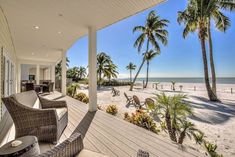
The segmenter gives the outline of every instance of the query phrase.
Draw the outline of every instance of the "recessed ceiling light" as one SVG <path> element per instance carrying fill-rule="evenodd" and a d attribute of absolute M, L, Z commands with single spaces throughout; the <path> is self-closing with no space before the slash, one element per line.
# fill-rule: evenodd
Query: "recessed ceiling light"
<path fill-rule="evenodd" d="M 39 29 L 39 26 L 34 26 L 35 29 Z"/>

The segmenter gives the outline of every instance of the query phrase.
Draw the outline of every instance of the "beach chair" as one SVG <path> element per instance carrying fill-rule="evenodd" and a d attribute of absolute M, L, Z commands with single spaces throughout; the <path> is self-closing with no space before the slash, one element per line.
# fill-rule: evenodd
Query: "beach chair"
<path fill-rule="evenodd" d="M 115 89 L 116 88 L 112 87 L 112 91 L 110 92 L 114 95 L 112 96 L 119 96 L 120 95 L 120 91 Z"/>
<path fill-rule="evenodd" d="M 126 103 L 129 104 L 133 104 L 133 99 L 130 95 L 129 97 L 124 91 L 124 95 L 126 99 Z"/>
<path fill-rule="evenodd" d="M 140 102 L 140 99 L 135 95 L 133 95 L 133 99 L 135 107 L 139 108 L 140 110 L 144 104 Z"/>
<path fill-rule="evenodd" d="M 146 109 L 151 110 L 155 109 L 154 108 L 154 104 L 155 106 L 154 101 L 154 100 L 150 98 L 146 98 L 145 101 L 144 105 L 146 106 Z"/>

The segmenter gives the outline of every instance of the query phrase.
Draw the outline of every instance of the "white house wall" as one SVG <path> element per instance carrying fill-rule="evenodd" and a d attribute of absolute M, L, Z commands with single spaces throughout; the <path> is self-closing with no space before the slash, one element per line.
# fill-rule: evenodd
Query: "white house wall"
<path fill-rule="evenodd" d="M 3 11 L 0 6 L 0 48 L 1 54 L 3 49 L 4 51 L 4 52 L 12 62 L 16 64 L 16 55 L 15 50 L 11 36 L 11 33 L 8 26 L 7 19 L 6 19 Z M 0 145 L 6 136 L 6 134 L 9 129 L 12 125 L 12 121 L 8 113 L 7 113 L 3 115 L 0 112 Z M 1 80 L 0 87 L 0 91 L 3 91 L 2 90 L 2 73 L 1 71 L 0 80 Z M 1 59 L 0 70 L 2 65 L 2 60 Z M 0 92 L 0 98 L 2 97 L 2 93 Z M 2 105 L 1 98 L 0 100 L 0 105 Z M 17 74 L 18 73 L 15 73 L 15 77 Z"/>

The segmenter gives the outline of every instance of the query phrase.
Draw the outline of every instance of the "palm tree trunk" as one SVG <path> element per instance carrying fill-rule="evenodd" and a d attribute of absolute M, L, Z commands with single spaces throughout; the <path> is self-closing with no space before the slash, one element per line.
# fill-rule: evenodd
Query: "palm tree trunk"
<path fill-rule="evenodd" d="M 172 135 L 173 133 L 175 140 L 176 138 L 176 124 L 177 126 L 176 121 L 176 109 L 174 109 L 174 116 L 171 124 L 172 128 Z M 171 118 L 172 118 L 172 117 L 171 116 Z"/>
<path fill-rule="evenodd" d="M 210 59 L 210 63 L 212 78 L 212 91 L 213 91 L 215 95 L 217 95 L 216 92 L 216 75 L 214 63 L 213 54 L 213 49 L 212 40 L 210 26 L 210 21 L 209 19 L 208 26 L 208 37 L 209 45 Z"/>
<path fill-rule="evenodd" d="M 169 135 L 171 140 L 175 142 L 177 142 L 176 136 L 174 133 L 173 135 L 171 123 L 171 119 L 168 109 L 165 114 L 165 119 L 167 127 L 168 133 Z"/>
<path fill-rule="evenodd" d="M 130 82 L 132 82 L 132 70 L 130 68 Z"/>
<path fill-rule="evenodd" d="M 101 75 L 102 75 L 100 71 L 99 73 L 99 86 L 101 86 Z"/>
<path fill-rule="evenodd" d="M 211 102 L 212 101 L 218 101 L 218 100 L 216 96 L 213 92 L 211 88 L 209 80 L 208 67 L 206 52 L 205 41 L 205 39 L 201 34 L 199 38 L 200 38 L 200 39 L 202 51 L 203 62 L 204 68 L 204 75 L 205 83 L 207 91 L 208 96 Z"/>
<path fill-rule="evenodd" d="M 134 84 L 143 66 L 145 62 L 145 59 L 143 58 L 142 62 L 135 76 L 133 81 L 132 82 L 129 90 L 132 91 L 133 89 Z"/>
<path fill-rule="evenodd" d="M 144 88 L 147 88 L 148 82 L 149 69 L 149 61 L 147 61 L 147 72 L 146 79 L 146 83 Z"/>
<path fill-rule="evenodd" d="M 134 84 L 143 66 L 145 62 L 145 57 L 143 54 L 143 59 L 141 64 L 134 78 L 133 82 L 132 82 L 129 90 L 132 91 L 133 89 Z M 147 41 L 147 47 L 146 52 L 148 52 L 149 46 L 149 38 Z"/>
<path fill-rule="evenodd" d="M 186 135 L 185 133 L 185 129 L 184 131 L 180 133 L 180 135 L 178 139 L 178 143 L 181 144 L 183 144 L 184 139 Z"/>

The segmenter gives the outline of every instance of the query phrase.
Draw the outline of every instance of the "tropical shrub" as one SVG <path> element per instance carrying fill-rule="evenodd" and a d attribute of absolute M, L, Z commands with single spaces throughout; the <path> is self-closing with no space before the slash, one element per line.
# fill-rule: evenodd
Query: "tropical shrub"
<path fill-rule="evenodd" d="M 166 132 L 167 130 L 166 122 L 164 121 L 162 122 L 160 122 L 160 124 L 161 130 Z"/>
<path fill-rule="evenodd" d="M 74 97 L 74 96 L 76 93 L 77 88 L 78 88 L 81 86 L 77 83 L 72 83 L 74 84 L 70 84 L 67 88 L 67 95 L 73 97 Z"/>
<path fill-rule="evenodd" d="M 178 143 L 181 144 L 183 144 L 183 142 L 186 136 L 188 136 L 191 140 L 191 136 L 195 137 L 196 135 L 196 134 L 200 133 L 200 130 L 197 129 L 193 123 L 185 119 L 186 120 L 182 120 L 180 124 L 179 131 Z M 197 140 L 196 142 L 198 142 Z"/>
<path fill-rule="evenodd" d="M 116 105 L 109 105 L 106 110 L 106 112 L 112 115 L 116 115 L 118 113 L 118 109 Z"/>
<path fill-rule="evenodd" d="M 136 110 L 136 112 L 131 114 L 130 116 L 128 113 L 125 113 L 124 116 L 124 120 L 125 120 L 136 125 L 146 129 L 155 133 L 158 133 L 159 132 L 159 128 L 158 130 L 156 124 L 154 121 L 152 117 L 147 114 L 147 113 L 142 110 Z"/>
<path fill-rule="evenodd" d="M 223 157 L 223 155 L 222 154 L 218 154 L 216 151 L 217 147 L 217 145 L 209 142 L 208 141 L 204 141 L 204 145 L 208 153 L 211 157 Z"/>
<path fill-rule="evenodd" d="M 84 103 L 88 104 L 89 102 L 89 96 L 88 98 L 87 96 L 83 98 L 82 101 Z"/>
<path fill-rule="evenodd" d="M 75 92 L 73 87 L 69 86 L 68 88 L 67 86 L 67 95 L 73 97 L 73 96 Z"/>
<path fill-rule="evenodd" d="M 74 98 L 78 100 L 87 104 L 88 102 L 89 104 L 89 98 L 85 93 L 79 92 L 81 93 L 76 94 Z"/>
<path fill-rule="evenodd" d="M 101 80 L 101 84 L 104 86 L 129 86 L 131 83 L 132 82 L 124 81 L 113 80 L 115 79 L 109 81 L 107 80 Z"/>
<path fill-rule="evenodd" d="M 194 137 L 196 144 L 197 144 L 201 145 L 204 141 L 204 137 L 205 137 L 204 133 L 200 132 L 197 133 L 196 132 Z"/>
<path fill-rule="evenodd" d="M 75 95 L 75 99 L 80 100 L 78 101 L 82 101 L 85 97 L 87 97 L 85 93 L 79 92 L 81 93 L 79 93 Z"/>

